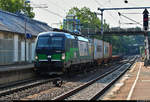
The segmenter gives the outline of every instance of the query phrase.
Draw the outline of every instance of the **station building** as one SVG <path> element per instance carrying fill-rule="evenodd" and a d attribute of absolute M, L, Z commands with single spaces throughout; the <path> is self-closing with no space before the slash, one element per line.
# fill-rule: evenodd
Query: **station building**
<path fill-rule="evenodd" d="M 9 64 L 20 63 L 25 61 L 25 20 L 26 22 L 26 34 L 32 35 L 26 41 L 26 56 L 27 62 L 31 62 L 34 60 L 34 56 L 35 42 L 36 38 L 39 33 L 49 31 L 53 29 L 47 24 L 43 22 L 38 21 L 33 19 L 28 18 L 21 14 L 17 14 L 11 13 L 4 11 L 0 10 L 0 65 L 7 65 Z"/>

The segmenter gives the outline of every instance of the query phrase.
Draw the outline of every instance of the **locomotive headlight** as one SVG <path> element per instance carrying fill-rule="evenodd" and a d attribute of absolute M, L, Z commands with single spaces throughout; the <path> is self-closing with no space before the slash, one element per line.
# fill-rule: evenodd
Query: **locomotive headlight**
<path fill-rule="evenodd" d="M 35 56 L 35 59 L 38 60 L 38 56 Z"/>
<path fill-rule="evenodd" d="M 51 56 L 49 55 L 46 57 L 51 58 Z"/>
<path fill-rule="evenodd" d="M 66 59 L 65 58 L 65 53 L 62 53 L 62 60 Z"/>

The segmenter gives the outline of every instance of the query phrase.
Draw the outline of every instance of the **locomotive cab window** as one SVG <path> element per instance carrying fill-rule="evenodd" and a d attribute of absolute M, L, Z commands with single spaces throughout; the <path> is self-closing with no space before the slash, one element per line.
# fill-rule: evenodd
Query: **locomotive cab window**
<path fill-rule="evenodd" d="M 63 38 L 61 37 L 52 37 L 52 44 L 51 42 L 52 48 L 62 48 L 62 44 Z"/>
<path fill-rule="evenodd" d="M 49 37 L 39 37 L 38 39 L 37 48 L 48 47 L 49 47 L 50 39 Z"/>
<path fill-rule="evenodd" d="M 62 49 L 63 47 L 63 37 L 55 37 L 45 36 L 41 36 L 38 38 L 37 47 L 38 48 L 42 48 L 55 49 Z"/>

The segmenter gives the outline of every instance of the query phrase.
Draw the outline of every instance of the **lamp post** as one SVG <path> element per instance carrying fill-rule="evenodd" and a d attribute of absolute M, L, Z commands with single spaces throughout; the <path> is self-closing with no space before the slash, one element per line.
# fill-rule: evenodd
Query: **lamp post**
<path fill-rule="evenodd" d="M 25 17 L 25 62 L 27 62 L 27 58 L 26 57 L 27 57 L 26 52 L 26 44 L 27 40 L 26 35 L 26 28 L 27 18 Z M 25 13 L 26 11 L 26 4 L 30 3 L 30 1 L 29 0 L 25 0 L 24 5 L 25 3 L 24 7 L 25 5 Z"/>

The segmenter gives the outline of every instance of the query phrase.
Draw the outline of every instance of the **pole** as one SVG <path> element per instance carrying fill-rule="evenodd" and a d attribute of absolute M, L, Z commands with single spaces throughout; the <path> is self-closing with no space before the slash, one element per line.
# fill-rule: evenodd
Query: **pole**
<path fill-rule="evenodd" d="M 101 29 L 102 39 L 103 37 L 103 10 L 101 10 Z"/>
<path fill-rule="evenodd" d="M 67 21 L 67 15 L 66 17 L 66 29 L 64 30 L 68 30 L 67 27 L 68 26 Z"/>
<path fill-rule="evenodd" d="M 149 51 L 148 38 L 148 34 L 147 33 L 149 32 L 145 31 L 145 35 L 146 43 L 146 57 L 148 61 L 149 59 Z"/>
<path fill-rule="evenodd" d="M 144 33 L 145 37 L 145 50 L 146 54 L 145 52 L 146 56 L 146 59 L 144 65 L 146 65 L 146 67 L 149 63 L 149 47 L 148 43 L 149 45 L 148 40 L 148 24 L 149 26 L 148 21 L 149 21 L 148 16 L 149 13 L 146 8 L 143 12 L 143 26 L 145 33 L 144 31 L 145 35 Z"/>
<path fill-rule="evenodd" d="M 104 38 L 103 33 L 103 10 L 101 10 L 101 31 L 103 44 L 103 60 L 104 58 L 104 45 L 103 36 Z"/>
<path fill-rule="evenodd" d="M 27 41 L 26 36 L 26 24 L 27 20 L 25 16 L 25 63 L 27 61 L 26 56 L 26 39 Z M 25 4 L 25 13 L 26 11 L 26 2 Z"/>
<path fill-rule="evenodd" d="M 75 29 L 75 14 L 73 17 L 73 33 Z"/>

